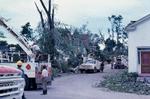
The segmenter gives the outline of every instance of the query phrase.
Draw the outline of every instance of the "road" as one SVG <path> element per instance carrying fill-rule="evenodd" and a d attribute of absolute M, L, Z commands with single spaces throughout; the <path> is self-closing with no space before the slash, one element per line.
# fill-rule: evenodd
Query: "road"
<path fill-rule="evenodd" d="M 108 74 L 114 71 L 110 70 L 108 70 L 104 72 L 106 73 L 100 73 L 82 74 L 73 74 L 65 76 L 58 78 L 56 78 L 53 82 L 52 86 L 48 88 L 48 95 L 41 95 L 42 91 L 41 90 L 37 91 L 26 91 L 25 94 L 27 99 L 150 99 L 150 96 L 138 95 L 134 94 L 122 93 L 109 91 L 103 90 L 100 88 L 98 88 L 94 87 L 96 83 L 97 83 L 101 80 L 103 76 Z"/>

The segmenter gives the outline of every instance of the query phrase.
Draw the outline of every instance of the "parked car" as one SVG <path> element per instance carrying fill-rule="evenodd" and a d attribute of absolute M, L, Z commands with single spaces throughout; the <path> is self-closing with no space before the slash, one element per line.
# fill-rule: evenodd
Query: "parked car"
<path fill-rule="evenodd" d="M 22 96 L 24 91 L 25 83 L 24 78 L 21 77 L 22 73 L 21 71 L 15 68 L 5 66 L 1 66 L 0 64 L 0 99 L 22 99 Z"/>
<path fill-rule="evenodd" d="M 96 72 L 100 71 L 100 64 L 102 63 L 97 60 L 91 59 L 87 59 L 89 60 L 86 60 L 83 64 L 79 65 L 79 70 L 82 74 L 84 71 L 89 71 Z"/>

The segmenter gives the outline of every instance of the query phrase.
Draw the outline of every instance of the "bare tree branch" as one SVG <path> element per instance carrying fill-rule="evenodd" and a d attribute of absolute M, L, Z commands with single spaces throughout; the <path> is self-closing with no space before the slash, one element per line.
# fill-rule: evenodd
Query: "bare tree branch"
<path fill-rule="evenodd" d="M 51 14 L 51 0 L 49 0 L 49 11 L 48 9 L 49 14 Z M 48 15 L 50 16 L 52 15 Z"/>
<path fill-rule="evenodd" d="M 38 7 L 36 3 L 37 2 L 34 2 L 37 9 L 40 14 L 41 12 Z"/>
<path fill-rule="evenodd" d="M 105 43 L 105 39 L 104 34 L 103 35 L 100 29 L 99 31 L 100 38 L 101 40 L 101 44 L 104 44 Z"/>
<path fill-rule="evenodd" d="M 40 16 L 43 29 L 43 31 L 45 27 L 44 20 L 43 16 L 42 11 L 40 11 L 38 6 L 37 6 L 36 2 L 34 2 L 38 12 L 39 12 Z"/>
<path fill-rule="evenodd" d="M 40 2 L 43 8 L 47 15 L 49 27 L 50 31 L 53 27 L 52 24 L 51 11 L 51 0 L 49 0 L 49 6 L 48 4 L 49 8 L 50 9 L 47 9 L 43 1 L 44 0 L 40 0 Z"/>
<path fill-rule="evenodd" d="M 52 28 L 54 28 L 54 19 L 55 9 L 53 7 L 52 12 Z"/>
<path fill-rule="evenodd" d="M 49 15 L 49 13 L 43 1 L 44 0 L 40 0 L 42 6 L 47 15 Z M 52 0 L 50 0 L 50 1 L 51 1 Z"/>

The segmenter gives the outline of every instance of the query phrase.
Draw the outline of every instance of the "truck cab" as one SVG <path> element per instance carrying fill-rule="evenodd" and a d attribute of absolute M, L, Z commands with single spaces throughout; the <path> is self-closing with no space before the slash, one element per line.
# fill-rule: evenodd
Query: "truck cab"
<path fill-rule="evenodd" d="M 100 62 L 97 60 L 90 58 L 89 58 L 83 62 L 84 63 L 80 65 L 79 68 L 80 72 L 82 73 L 84 71 L 90 71 L 95 72 L 100 71 Z"/>
<path fill-rule="evenodd" d="M 31 41 L 35 43 L 31 44 L 30 44 L 29 40 L 27 40 L 24 36 L 19 33 L 17 33 L 6 24 L 5 20 L 2 20 L 4 19 L 0 17 L 0 25 L 1 31 L 5 32 L 3 33 L 7 33 L 11 34 L 9 36 L 12 40 L 16 41 L 19 46 L 20 46 L 22 50 L 17 51 L 14 47 L 10 48 L 9 49 L 9 50 L 4 52 L 5 59 L 3 56 L 3 52 L 2 55 L 0 53 L 0 65 L 4 65 L 17 68 L 16 67 L 16 62 L 20 60 L 23 61 L 22 68 L 23 69 L 25 74 L 25 78 L 26 84 L 25 89 L 30 89 L 30 88 L 34 89 L 38 89 L 36 88 L 41 87 L 41 81 L 42 83 L 41 75 L 42 67 L 43 65 L 47 66 L 47 69 L 49 73 L 48 81 L 50 86 L 51 84 L 51 78 L 52 72 L 51 68 L 50 55 L 48 54 L 43 53 L 35 42 L 33 41 Z M 16 55 L 18 58 L 20 59 L 16 59 Z M 23 55 L 23 59 L 22 57 Z"/>
<path fill-rule="evenodd" d="M 9 66 L 4 66 L 0 65 L 0 99 L 22 99 L 23 91 L 24 93 L 25 82 L 24 78 L 21 77 L 22 73 L 20 70 L 13 68 Z"/>

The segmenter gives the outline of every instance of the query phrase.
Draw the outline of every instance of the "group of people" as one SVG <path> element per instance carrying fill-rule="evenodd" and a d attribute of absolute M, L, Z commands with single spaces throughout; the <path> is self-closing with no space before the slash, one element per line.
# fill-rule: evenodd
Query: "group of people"
<path fill-rule="evenodd" d="M 46 95 L 47 93 L 47 84 L 48 72 L 47 68 L 44 64 L 42 67 L 42 71 L 41 75 L 42 79 L 42 85 L 43 91 L 42 95 Z M 26 79 L 26 77 L 23 69 L 22 68 L 22 63 L 23 65 L 22 61 L 18 61 L 17 64 L 17 68 L 22 71 L 22 78 Z M 26 99 L 24 92 L 23 94 L 22 99 Z"/>
<path fill-rule="evenodd" d="M 42 85 L 43 91 L 42 95 L 46 95 L 47 93 L 47 84 L 48 72 L 47 68 L 44 64 L 42 67 L 42 71 L 41 75 L 42 79 Z M 23 69 L 22 68 L 22 63 L 23 65 L 22 61 L 18 61 L 17 64 L 17 68 L 22 71 L 22 78 L 26 79 L 26 77 Z M 102 63 L 100 65 L 100 72 L 103 72 L 104 70 L 104 64 L 105 66 L 104 61 L 102 61 Z M 24 92 L 22 98 L 22 99 L 26 99 Z"/>

